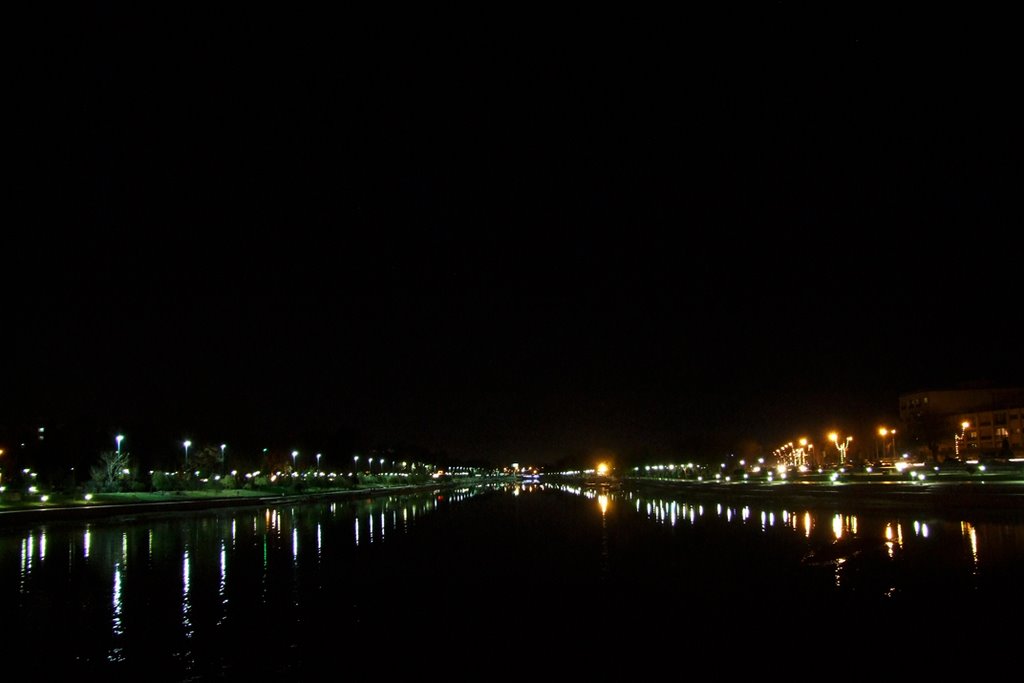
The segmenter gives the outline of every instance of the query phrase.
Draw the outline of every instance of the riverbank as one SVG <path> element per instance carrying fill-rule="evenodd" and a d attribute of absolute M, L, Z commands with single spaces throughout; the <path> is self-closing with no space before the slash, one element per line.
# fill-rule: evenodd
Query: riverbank
<path fill-rule="evenodd" d="M 383 495 L 400 495 L 425 491 L 501 482 L 506 479 L 473 477 L 455 480 L 432 481 L 424 484 L 337 489 L 323 489 L 298 493 L 255 491 L 242 489 L 216 492 L 206 491 L 184 491 L 98 494 L 87 500 L 83 498 L 9 506 L 0 510 L 0 526 L 106 517 L 226 508 L 271 506 L 287 503 L 304 503 L 377 497 Z"/>

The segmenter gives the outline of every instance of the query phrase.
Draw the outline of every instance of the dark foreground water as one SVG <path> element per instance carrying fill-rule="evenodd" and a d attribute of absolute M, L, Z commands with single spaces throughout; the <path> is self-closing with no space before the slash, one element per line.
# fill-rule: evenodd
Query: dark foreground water
<path fill-rule="evenodd" d="M 367 500 L 62 523 L 0 530 L 0 607 L 4 628 L 0 649 L 3 667 L 19 661 L 39 675 L 72 672 L 176 679 L 284 675 L 311 679 L 325 662 L 382 666 L 413 653 L 493 652 L 516 659 L 538 651 L 559 652 L 590 641 L 598 653 L 639 653 L 650 646 L 677 656 L 701 656 L 707 644 L 754 651 L 861 648 L 883 643 L 900 650 L 987 647 L 1002 636 L 1020 638 L 1024 603 L 1024 519 L 971 520 L 969 515 L 931 516 L 850 509 L 790 509 L 771 503 L 730 505 L 683 494 L 533 486 L 448 490 Z"/>

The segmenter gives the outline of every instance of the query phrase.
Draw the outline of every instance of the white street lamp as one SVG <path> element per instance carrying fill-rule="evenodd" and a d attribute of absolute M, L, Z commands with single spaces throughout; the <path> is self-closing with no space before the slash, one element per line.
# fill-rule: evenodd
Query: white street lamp
<path fill-rule="evenodd" d="M 294 470 L 297 466 L 297 460 L 298 452 L 297 450 L 293 450 L 291 454 L 293 458 L 293 468 Z"/>
<path fill-rule="evenodd" d="M 187 466 L 188 462 L 188 449 L 192 444 L 193 443 L 189 440 L 185 440 L 183 444 L 185 453 L 185 463 Z"/>
<path fill-rule="evenodd" d="M 316 455 L 317 471 L 319 471 L 320 467 L 321 453 L 317 453 Z"/>
<path fill-rule="evenodd" d="M 121 442 L 123 441 L 124 437 L 123 435 L 119 434 L 115 437 L 117 452 L 119 455 L 121 451 Z"/>
<path fill-rule="evenodd" d="M 221 455 L 220 460 L 223 464 L 225 460 L 225 456 L 226 444 L 221 444 L 220 447 Z"/>

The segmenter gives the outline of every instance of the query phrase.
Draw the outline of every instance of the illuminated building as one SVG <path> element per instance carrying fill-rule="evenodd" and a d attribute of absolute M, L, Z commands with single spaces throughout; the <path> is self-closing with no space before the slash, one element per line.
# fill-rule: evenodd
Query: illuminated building
<path fill-rule="evenodd" d="M 1005 454 L 1006 445 L 1017 456 L 1024 456 L 1024 389 L 1018 388 L 998 389 L 964 389 L 924 391 L 900 395 L 900 415 L 915 445 L 930 448 L 937 457 L 952 455 L 958 451 L 961 457 L 997 456 Z"/>

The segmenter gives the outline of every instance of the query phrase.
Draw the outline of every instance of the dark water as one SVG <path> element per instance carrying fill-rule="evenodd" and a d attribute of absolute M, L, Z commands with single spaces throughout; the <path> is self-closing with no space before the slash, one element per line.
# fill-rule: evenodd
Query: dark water
<path fill-rule="evenodd" d="M 534 486 L 497 489 L 447 490 L 369 500 L 64 523 L 0 531 L 0 603 L 5 630 L 0 649 L 3 661 L 39 662 L 40 672 L 66 671 L 175 679 L 314 674 L 322 661 L 362 662 L 369 652 L 410 653 L 469 646 L 498 652 L 512 643 L 553 651 L 578 645 L 581 634 L 622 653 L 649 643 L 780 643 L 835 646 L 925 635 L 930 642 L 1000 634 L 993 621 L 1009 614 L 1019 622 L 1024 601 L 1024 519 L 978 520 L 822 509 L 788 509 L 772 504 L 729 505 L 672 494 Z"/>

